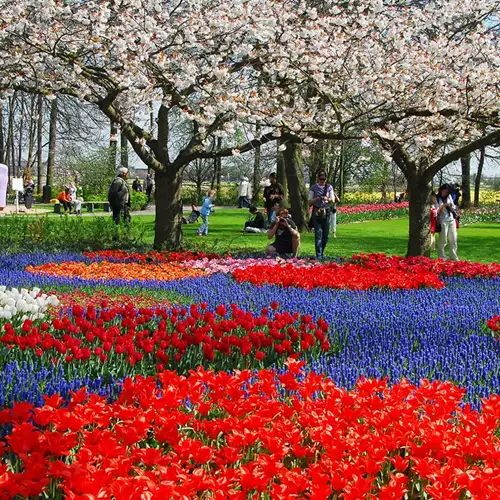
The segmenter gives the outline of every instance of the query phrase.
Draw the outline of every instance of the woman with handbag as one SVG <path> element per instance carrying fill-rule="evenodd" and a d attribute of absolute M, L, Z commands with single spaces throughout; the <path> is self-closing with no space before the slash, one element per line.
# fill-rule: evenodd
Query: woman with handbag
<path fill-rule="evenodd" d="M 312 208 L 312 212 L 310 226 L 314 227 L 315 235 L 315 250 L 317 259 L 322 259 L 328 242 L 332 206 L 335 202 L 333 187 L 327 183 L 326 171 L 319 171 L 317 175 L 317 183 L 310 187 L 309 198 L 309 204 Z"/>

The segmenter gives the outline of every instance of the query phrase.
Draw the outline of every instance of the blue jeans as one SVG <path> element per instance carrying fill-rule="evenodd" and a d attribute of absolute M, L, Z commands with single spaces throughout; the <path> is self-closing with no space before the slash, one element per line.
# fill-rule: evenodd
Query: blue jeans
<path fill-rule="evenodd" d="M 209 215 L 207 214 L 208 215 L 201 214 L 202 222 L 202 224 L 198 230 L 198 234 L 204 235 L 208 235 Z"/>
<path fill-rule="evenodd" d="M 315 244 L 316 258 L 324 258 L 324 252 L 328 242 L 330 225 L 330 218 L 318 219 L 314 217 L 313 221 L 314 225 L 315 235 Z"/>

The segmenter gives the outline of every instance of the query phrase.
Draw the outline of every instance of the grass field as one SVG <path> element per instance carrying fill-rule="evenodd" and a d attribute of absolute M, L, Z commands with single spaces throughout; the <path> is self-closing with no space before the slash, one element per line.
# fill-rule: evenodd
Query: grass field
<path fill-rule="evenodd" d="M 375 221 L 342 225 L 337 226 L 337 239 L 330 238 L 325 256 L 349 256 L 360 252 L 402 255 L 406 253 L 408 234 L 408 219 L 397 219 L 384 221 Z M 187 245 L 201 250 L 219 253 L 240 251 L 257 252 L 263 251 L 269 241 L 265 235 L 245 234 L 240 232 L 247 218 L 247 212 L 236 210 L 220 210 L 210 218 L 209 235 L 202 238 L 195 235 L 199 224 L 184 226 L 184 235 Z M 459 257 L 463 260 L 490 262 L 500 260 L 500 224 L 477 224 L 459 229 Z M 154 216 L 141 216 L 137 218 L 146 230 L 146 240 L 152 243 L 154 235 Z M 314 255 L 313 233 L 302 234 L 301 255 Z"/>

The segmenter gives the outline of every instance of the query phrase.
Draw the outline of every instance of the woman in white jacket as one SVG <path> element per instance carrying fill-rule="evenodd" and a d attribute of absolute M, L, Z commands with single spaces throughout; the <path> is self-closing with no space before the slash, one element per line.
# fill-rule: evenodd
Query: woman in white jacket
<path fill-rule="evenodd" d="M 437 212 L 437 225 L 436 232 L 439 232 L 438 253 L 439 258 L 446 260 L 446 246 L 448 245 L 449 256 L 450 260 L 458 261 L 457 248 L 457 241 L 456 212 L 457 208 L 454 203 L 450 192 L 450 188 L 446 183 L 439 188 L 435 204 Z"/>

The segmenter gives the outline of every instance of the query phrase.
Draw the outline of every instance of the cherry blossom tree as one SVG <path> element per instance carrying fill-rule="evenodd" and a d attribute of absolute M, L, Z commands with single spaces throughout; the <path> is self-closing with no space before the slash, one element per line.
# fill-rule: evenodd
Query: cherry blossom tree
<path fill-rule="evenodd" d="M 282 11 L 278 23 L 285 33 L 279 40 L 280 46 L 269 47 L 269 52 L 280 55 L 273 62 L 263 65 L 267 81 L 274 80 L 279 88 L 282 105 L 280 117 L 284 125 L 299 136 L 328 137 L 330 132 L 344 136 L 353 130 L 364 130 L 366 147 L 374 141 L 383 147 L 389 159 L 394 160 L 405 176 L 409 187 L 410 211 L 408 255 L 420 255 L 428 252 L 428 201 L 433 177 L 444 167 L 478 149 L 500 143 L 500 93 L 498 84 L 500 73 L 500 39 L 497 31 L 500 2 L 491 0 L 436 0 L 432 2 L 404 2 L 372 0 L 359 0 L 355 2 L 321 2 L 321 12 L 298 2 L 295 11 Z"/>
<path fill-rule="evenodd" d="M 192 160 L 231 155 L 235 152 L 244 152 L 276 138 L 272 135 L 263 133 L 248 143 L 217 151 L 212 148 L 213 138 L 228 136 L 234 132 L 236 119 L 256 122 L 262 118 L 267 96 L 258 94 L 254 84 L 259 72 L 258 67 L 267 51 L 265 45 L 277 37 L 275 3 L 252 0 L 229 2 L 210 0 L 173 2 L 169 0 L 85 1 L 22 0 L 18 2 L 0 0 L 0 20 L 3 28 L 0 37 L 0 54 L 3 64 L 0 74 L 0 85 L 5 98 L 13 88 L 42 92 L 47 95 L 68 94 L 93 102 L 119 128 L 143 162 L 156 172 L 156 219 L 155 246 L 178 246 L 181 241 L 180 217 L 182 210 L 180 191 L 183 170 Z M 179 111 L 191 122 L 191 133 L 183 147 L 174 153 L 169 148 L 170 118 L 174 110 Z M 155 133 L 141 124 L 140 115 L 152 102 L 156 111 Z"/>
<path fill-rule="evenodd" d="M 408 182 L 410 201 L 410 236 L 407 254 L 414 255 L 427 252 L 427 204 L 432 177 L 444 167 L 480 148 L 500 143 L 499 114 L 499 40 L 495 30 L 499 0 L 436 0 L 432 2 L 408 2 L 392 0 L 321 1 L 317 9 L 311 1 L 261 0 L 201 0 L 193 1 L 149 0 L 108 1 L 0 0 L 0 54 L 3 64 L 0 73 L 0 89 L 22 89 L 74 95 L 95 103 L 112 122 L 118 125 L 144 163 L 156 171 L 157 189 L 156 246 L 180 244 L 180 190 L 183 168 L 195 159 L 215 158 L 244 152 L 279 137 L 287 172 L 295 175 L 300 146 L 316 139 L 344 139 L 364 132 L 366 145 L 375 140 L 403 172 Z M 212 148 L 213 138 L 234 135 L 236 121 L 259 125 L 260 135 L 248 143 L 219 150 Z M 172 151 L 169 145 L 170 118 L 177 109 L 193 124 L 189 138 L 180 150 Z M 292 207 L 299 214 L 304 196 L 299 175 L 289 188 Z M 155 132 L 142 125 L 139 116 L 154 101 L 157 118 Z"/>

